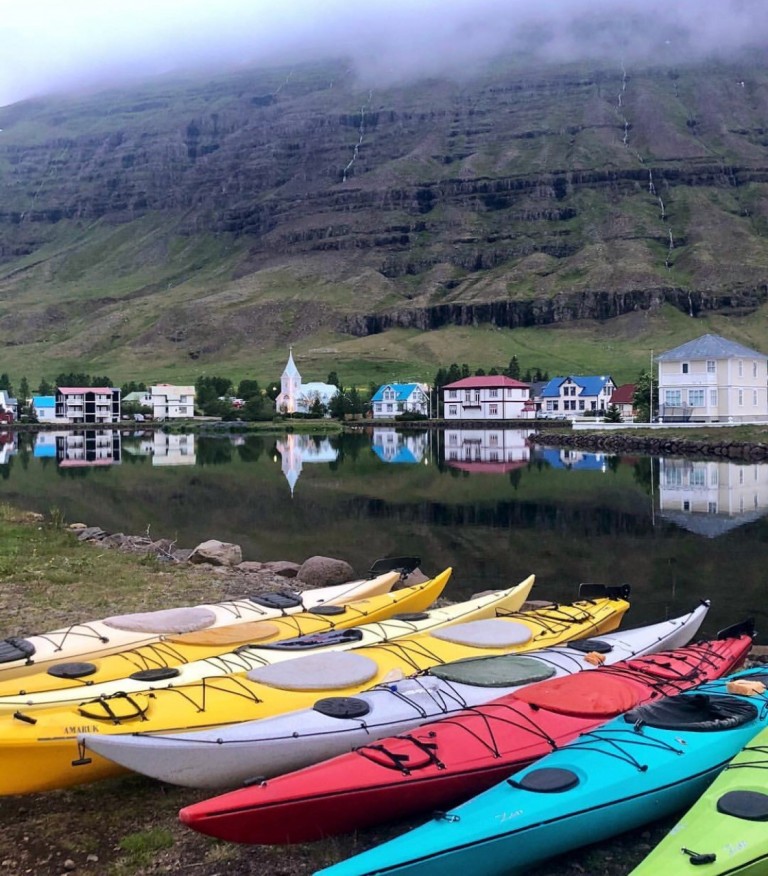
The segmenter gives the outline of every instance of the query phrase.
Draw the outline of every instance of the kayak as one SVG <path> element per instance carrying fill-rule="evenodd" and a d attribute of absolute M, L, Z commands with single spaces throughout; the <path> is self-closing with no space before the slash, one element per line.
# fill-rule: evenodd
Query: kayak
<path fill-rule="evenodd" d="M 309 611 L 290 614 L 264 621 L 243 623 L 166 637 L 160 642 L 126 650 L 89 661 L 54 663 L 44 670 L 0 682 L 0 712 L 61 703 L 77 703 L 84 699 L 110 695 L 119 691 L 126 693 L 138 692 L 230 673 L 244 672 L 257 666 L 294 657 L 310 636 L 325 638 L 331 648 L 348 649 L 395 636 L 399 624 L 403 635 L 415 631 L 413 614 L 423 612 L 440 596 L 450 577 L 450 570 L 423 583 L 341 605 L 322 604 Z M 527 598 L 530 587 L 521 587 L 519 595 L 519 606 Z M 393 624 L 380 627 L 377 623 L 394 617 Z M 267 648 L 279 642 L 283 643 L 281 647 Z"/>
<path fill-rule="evenodd" d="M 765 774 L 768 764 L 768 729 L 763 729 L 742 749 L 665 838 L 629 876 L 654 876 L 667 873 L 700 873 L 704 876 L 762 876 L 768 871 L 768 834 L 765 823 L 768 818 L 768 781 Z"/>
<path fill-rule="evenodd" d="M 341 604 L 391 591 L 401 577 L 401 571 L 396 567 L 385 569 L 386 559 L 373 565 L 382 571 L 375 577 L 327 587 L 309 589 L 299 593 L 290 591 L 257 594 L 243 599 L 107 617 L 103 619 L 76 623 L 41 634 L 26 637 L 14 636 L 0 640 L 0 679 L 8 679 L 26 675 L 50 664 L 105 656 L 125 649 L 161 641 L 164 637 L 241 623 L 264 621 L 290 613 L 308 610 L 323 604 Z M 409 562 L 402 570 L 413 571 L 413 563 Z M 409 558 L 397 558 L 397 562 L 406 562 Z"/>
<path fill-rule="evenodd" d="M 485 876 L 507 876 L 524 873 L 546 859 L 640 826 L 690 805 L 722 771 L 734 755 L 768 723 L 767 669 L 759 668 L 741 672 L 676 695 L 640 705 L 561 748 L 458 807 L 435 813 L 431 821 L 391 841 L 319 872 L 324 876 L 371 876 L 378 873 L 406 876 L 461 876 L 468 872 L 480 872 Z M 743 681 L 757 682 L 754 693 L 739 693 Z M 685 862 L 672 873 L 689 872 Z"/>
<path fill-rule="evenodd" d="M 183 732 L 274 715 L 311 705 L 321 696 L 351 696 L 370 686 L 466 656 L 531 649 L 615 628 L 630 605 L 620 595 L 581 601 L 568 605 L 553 605 L 528 612 L 505 611 L 505 602 L 515 598 L 512 588 L 427 613 L 436 629 L 349 651 L 318 651 L 275 664 L 257 667 L 244 675 L 230 675 L 138 694 L 121 694 L 84 701 L 77 706 L 45 707 L 0 716 L 0 794 L 28 793 L 77 784 L 122 773 L 124 768 L 84 749 L 77 737 L 88 734 L 110 734 L 137 731 Z"/>
<path fill-rule="evenodd" d="M 447 807 L 481 793 L 506 777 L 628 709 L 686 689 L 728 673 L 741 664 L 752 646 L 752 635 L 748 633 L 598 667 L 594 670 L 538 682 L 508 695 L 442 720 L 423 724 L 408 734 L 391 736 L 325 762 L 182 808 L 179 818 L 194 829 L 228 841 L 270 844 L 309 841 Z"/>
<path fill-rule="evenodd" d="M 589 653 L 598 648 L 606 665 L 661 650 L 679 647 L 693 639 L 708 612 L 709 602 L 703 602 L 687 615 L 637 629 L 603 634 L 599 640 L 584 639 L 523 655 L 499 655 L 470 658 L 430 669 L 397 682 L 379 685 L 349 698 L 330 697 L 316 701 L 311 707 L 259 720 L 185 734 L 152 734 L 144 733 L 82 736 L 85 747 L 126 767 L 165 782 L 197 788 L 234 788 L 256 777 L 268 778 L 323 761 L 392 734 L 407 732 L 427 720 L 435 720 L 487 702 L 544 678 L 568 675 L 597 665 Z"/>

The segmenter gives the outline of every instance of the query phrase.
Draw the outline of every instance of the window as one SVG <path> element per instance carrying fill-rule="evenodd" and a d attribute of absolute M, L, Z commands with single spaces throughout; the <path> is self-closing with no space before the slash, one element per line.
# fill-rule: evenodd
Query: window
<path fill-rule="evenodd" d="M 738 389 L 738 406 L 743 406 L 744 402 L 743 398 L 744 394 L 742 389 Z"/>
<path fill-rule="evenodd" d="M 498 398 L 498 390 L 496 389 L 490 389 L 489 392 L 489 397 L 492 398 Z"/>
<path fill-rule="evenodd" d="M 681 366 L 681 370 L 683 374 L 688 374 L 689 372 L 689 363 L 688 363 L 683 362 Z"/>
<path fill-rule="evenodd" d="M 458 442 L 458 436 L 455 432 L 452 432 L 448 433 L 448 443 L 452 445 L 456 445 Z"/>
<path fill-rule="evenodd" d="M 707 373 L 713 374 L 716 373 L 716 364 L 715 360 L 707 360 L 706 367 Z"/>
<path fill-rule="evenodd" d="M 690 511 L 690 503 L 688 500 L 684 500 L 682 504 L 682 510 L 685 511 Z"/>
<path fill-rule="evenodd" d="M 456 399 L 457 397 L 457 390 L 450 390 L 449 389 L 448 394 L 449 399 Z"/>
<path fill-rule="evenodd" d="M 708 505 L 708 513 L 713 514 L 717 514 L 717 503 L 715 502 L 709 502 Z"/>
<path fill-rule="evenodd" d="M 489 435 L 489 445 L 494 446 L 498 446 L 499 440 L 499 436 L 496 432 Z"/>
<path fill-rule="evenodd" d="M 718 403 L 718 395 L 716 389 L 712 389 L 709 394 L 710 398 L 710 406 L 716 408 Z"/>
<path fill-rule="evenodd" d="M 704 389 L 690 389 L 688 392 L 688 404 L 692 407 L 703 407 L 705 403 L 705 396 Z"/>
<path fill-rule="evenodd" d="M 585 401 L 583 400 L 579 400 L 579 410 L 581 411 L 585 410 Z"/>
<path fill-rule="evenodd" d="M 681 406 L 682 398 L 681 390 L 667 389 L 664 392 L 664 404 L 670 406 Z"/>
<path fill-rule="evenodd" d="M 758 406 L 758 392 L 755 388 L 753 391 L 753 406 L 756 407 Z"/>
<path fill-rule="evenodd" d="M 455 405 L 449 405 L 449 415 L 452 416 L 456 416 L 457 414 L 457 406 Z"/>
<path fill-rule="evenodd" d="M 690 473 L 690 485 L 698 487 L 706 487 L 706 469 L 701 466 L 697 467 L 694 467 Z"/>
<path fill-rule="evenodd" d="M 489 415 L 492 416 L 497 416 L 498 414 L 498 405 L 494 403 L 490 403 L 489 406 Z"/>

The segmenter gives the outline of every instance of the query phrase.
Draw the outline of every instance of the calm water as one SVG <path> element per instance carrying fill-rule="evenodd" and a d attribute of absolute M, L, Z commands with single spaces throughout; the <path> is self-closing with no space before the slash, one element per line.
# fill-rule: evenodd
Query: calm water
<path fill-rule="evenodd" d="M 302 560 L 317 553 L 347 559 L 361 575 L 378 556 L 418 554 L 425 572 L 434 573 L 449 565 L 455 570 L 447 595 L 455 600 L 492 587 L 507 586 L 535 572 L 535 598 L 571 601 L 580 582 L 631 583 L 634 602 L 626 624 L 641 624 L 686 611 L 703 598 L 712 599 L 708 634 L 750 615 L 756 617 L 761 642 L 768 642 L 764 581 L 768 560 L 768 465 L 609 456 L 528 446 L 528 431 L 497 429 L 418 432 L 378 428 L 331 438 L 300 435 L 231 437 L 108 432 L 47 432 L 32 436 L 0 435 L 0 497 L 18 506 L 46 513 L 58 508 L 68 522 L 81 521 L 115 532 L 173 538 L 183 548 L 212 537 L 241 544 L 245 560 Z"/>

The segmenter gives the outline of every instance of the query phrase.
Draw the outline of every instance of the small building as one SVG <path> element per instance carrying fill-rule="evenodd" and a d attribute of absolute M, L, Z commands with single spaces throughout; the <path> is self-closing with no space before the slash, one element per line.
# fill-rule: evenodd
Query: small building
<path fill-rule="evenodd" d="M 18 403 L 17 399 L 10 396 L 6 390 L 0 390 L 0 413 L 11 414 L 11 421 L 18 419 Z"/>
<path fill-rule="evenodd" d="M 414 383 L 391 383 L 380 386 L 371 398 L 373 419 L 392 418 L 399 414 L 411 412 L 421 414 L 425 416 L 429 416 L 429 397 L 422 384 Z"/>
<path fill-rule="evenodd" d="M 552 378 L 544 387 L 541 392 L 542 407 L 540 413 L 541 417 L 573 419 L 583 416 L 603 415 L 610 404 L 611 398 L 616 388 L 616 384 L 610 376 L 582 376 L 570 375 Z"/>
<path fill-rule="evenodd" d="M 768 420 L 768 356 L 717 335 L 707 334 L 660 354 L 656 359 L 658 366 L 658 416 L 661 421 L 736 422 Z"/>
<path fill-rule="evenodd" d="M 626 422 L 634 421 L 635 417 L 634 400 L 636 384 L 623 384 L 615 389 L 610 400 L 610 406 L 615 406 L 619 410 L 622 420 Z"/>
<path fill-rule="evenodd" d="M 444 411 L 443 415 L 446 420 L 508 420 L 521 419 L 524 406 L 529 400 L 529 384 L 501 375 L 489 375 L 464 378 L 442 387 Z"/>
<path fill-rule="evenodd" d="M 289 351 L 289 358 L 281 377 L 281 391 L 275 399 L 277 413 L 309 413 L 318 404 L 326 407 L 339 392 L 338 387 L 332 384 L 317 382 L 302 383 L 302 379 L 293 359 L 291 347 Z"/>
<path fill-rule="evenodd" d="M 55 396 L 55 419 L 69 423 L 116 423 L 120 421 L 121 415 L 121 392 L 120 388 L 104 387 L 58 387 Z"/>
<path fill-rule="evenodd" d="M 149 392 L 149 403 L 152 408 L 152 413 L 155 420 L 189 418 L 194 417 L 195 387 L 191 385 L 179 386 L 163 383 L 151 386 Z"/>
<path fill-rule="evenodd" d="M 54 395 L 44 396 L 39 395 L 32 397 L 32 411 L 38 423 L 55 422 L 56 418 L 56 400 Z"/>

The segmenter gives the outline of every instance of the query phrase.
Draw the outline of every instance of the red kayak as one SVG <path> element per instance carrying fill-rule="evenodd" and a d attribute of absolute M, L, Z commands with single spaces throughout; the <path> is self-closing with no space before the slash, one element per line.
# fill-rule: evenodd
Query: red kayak
<path fill-rule="evenodd" d="M 185 807 L 179 814 L 181 821 L 198 831 L 228 841 L 259 844 L 283 844 L 310 841 L 430 811 L 446 809 L 481 792 L 585 732 L 642 703 L 690 689 L 734 671 L 744 662 L 753 641 L 750 631 L 533 684 L 494 701 L 421 726 L 406 735 L 386 738 L 316 765 Z"/>

